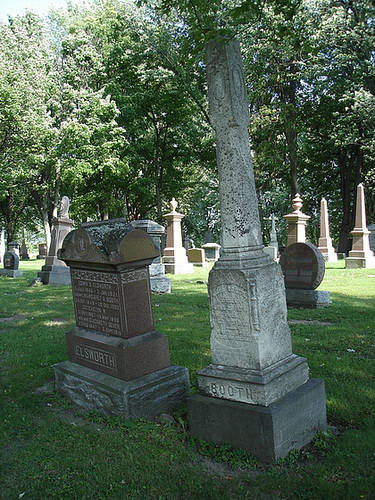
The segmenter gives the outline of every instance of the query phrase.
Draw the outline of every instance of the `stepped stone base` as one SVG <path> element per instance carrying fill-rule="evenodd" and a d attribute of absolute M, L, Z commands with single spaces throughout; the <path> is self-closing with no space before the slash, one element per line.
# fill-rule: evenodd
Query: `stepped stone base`
<path fill-rule="evenodd" d="M 286 295 L 287 306 L 297 308 L 309 308 L 313 309 L 318 308 L 324 308 L 330 304 L 330 291 L 314 290 L 292 289 L 285 289 Z"/>
<path fill-rule="evenodd" d="M 16 269 L 18 270 L 8 269 L 0 269 L 0 275 L 5 275 L 9 277 L 21 277 L 22 275 L 22 270 Z"/>
<path fill-rule="evenodd" d="M 71 401 L 83 411 L 96 410 L 110 416 L 119 417 L 125 419 L 135 419 L 143 417 L 152 419 L 163 413 L 168 413 L 174 408 L 185 404 L 189 390 L 189 374 L 186 368 L 172 365 L 168 367 L 129 381 L 125 381 L 69 361 L 54 365 L 56 387 L 59 393 Z"/>
<path fill-rule="evenodd" d="M 70 268 L 66 266 L 58 265 L 44 265 L 41 270 L 38 274 L 38 276 L 44 284 L 55 285 L 60 285 L 64 286 L 71 285 L 71 281 Z"/>
<path fill-rule="evenodd" d="M 300 449 L 311 441 L 317 431 L 325 431 L 327 427 L 324 382 L 317 379 L 309 379 L 308 381 L 282 398 L 266 407 L 199 395 L 188 398 L 188 411 L 190 431 L 193 435 L 197 435 L 206 440 L 213 441 L 220 444 L 228 441 L 232 447 L 243 449 L 257 456 L 262 461 L 276 463 L 278 459 L 284 457 L 294 448 Z"/>

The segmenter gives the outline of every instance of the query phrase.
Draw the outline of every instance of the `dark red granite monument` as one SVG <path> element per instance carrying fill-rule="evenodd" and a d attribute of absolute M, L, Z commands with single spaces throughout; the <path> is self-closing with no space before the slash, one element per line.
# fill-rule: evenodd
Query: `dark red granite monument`
<path fill-rule="evenodd" d="M 80 228 L 67 234 L 58 256 L 70 267 L 76 326 L 66 334 L 68 361 L 55 365 L 56 384 L 58 391 L 84 409 L 96 409 L 109 414 L 126 418 L 153 417 L 185 402 L 189 388 L 188 369 L 170 365 L 169 349 L 167 336 L 155 330 L 150 285 L 149 266 L 159 253 L 151 237 L 145 231 L 134 229 L 124 218 L 107 221 L 81 224 Z"/>

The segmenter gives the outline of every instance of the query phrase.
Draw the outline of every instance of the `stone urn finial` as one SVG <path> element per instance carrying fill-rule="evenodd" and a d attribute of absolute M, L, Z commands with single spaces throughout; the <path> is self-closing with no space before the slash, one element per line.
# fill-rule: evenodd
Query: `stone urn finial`
<path fill-rule="evenodd" d="M 174 196 L 170 202 L 170 204 L 172 212 L 175 212 L 177 207 L 178 203 L 175 199 Z"/>
<path fill-rule="evenodd" d="M 297 192 L 293 200 L 292 201 L 292 205 L 295 212 L 300 212 L 303 204 L 300 196 Z"/>

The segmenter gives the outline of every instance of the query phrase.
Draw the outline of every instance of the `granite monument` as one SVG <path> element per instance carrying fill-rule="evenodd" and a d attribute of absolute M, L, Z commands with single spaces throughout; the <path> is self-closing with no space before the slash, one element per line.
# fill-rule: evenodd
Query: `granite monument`
<path fill-rule="evenodd" d="M 185 403 L 189 387 L 189 377 L 187 368 L 171 365 L 167 336 L 155 330 L 149 274 L 149 266 L 159 253 L 150 236 L 144 230 L 134 229 L 124 218 L 100 222 L 86 223 L 67 235 L 58 256 L 70 267 L 74 307 L 77 326 L 66 333 L 68 361 L 54 365 L 57 390 L 84 410 L 98 410 L 110 415 L 130 419 L 144 417 L 153 418 L 178 406 Z"/>
<path fill-rule="evenodd" d="M 190 431 L 204 439 L 221 443 L 228 441 L 232 446 L 244 449 L 265 461 L 275 462 L 294 448 L 300 448 L 309 442 L 317 431 L 326 429 L 326 410 L 324 384 L 322 380 L 309 379 L 307 360 L 292 353 L 291 335 L 287 320 L 287 313 L 283 278 L 280 266 L 263 252 L 261 229 L 251 159 L 248 131 L 249 113 L 242 59 L 238 42 L 218 39 L 206 43 L 206 58 L 210 120 L 216 132 L 216 138 L 222 225 L 222 254 L 209 274 L 209 300 L 212 329 L 211 336 L 212 364 L 198 372 L 199 393 L 188 398 L 188 411 Z"/>

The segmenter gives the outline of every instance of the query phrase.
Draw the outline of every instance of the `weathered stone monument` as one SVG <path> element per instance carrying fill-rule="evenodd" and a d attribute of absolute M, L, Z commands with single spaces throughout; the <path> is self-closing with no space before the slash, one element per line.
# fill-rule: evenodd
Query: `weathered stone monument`
<path fill-rule="evenodd" d="M 327 202 L 325 198 L 322 198 L 320 206 L 320 237 L 318 243 L 318 248 L 322 254 L 325 261 L 328 262 L 337 262 L 337 254 L 334 249 L 332 244 L 332 240 L 330 236 L 328 210 Z"/>
<path fill-rule="evenodd" d="M 55 365 L 56 386 L 59 392 L 84 410 L 98 410 L 110 415 L 130 419 L 145 417 L 152 418 L 177 406 L 185 403 L 189 387 L 189 377 L 187 368 L 170 365 L 169 349 L 167 336 L 155 330 L 148 267 L 159 253 L 151 238 L 145 231 L 134 229 L 124 218 L 99 222 L 81 224 L 78 230 L 74 230 L 67 235 L 58 256 L 70 266 L 74 307 L 77 326 L 66 333 L 68 361 Z"/>
<path fill-rule="evenodd" d="M 188 399 L 189 424 L 191 432 L 205 439 L 221 443 L 228 441 L 232 446 L 245 449 L 266 461 L 274 462 L 294 448 L 300 448 L 311 440 L 316 432 L 326 428 L 326 412 L 324 386 L 323 380 L 309 379 L 307 360 L 292 353 L 291 336 L 288 324 L 283 278 L 280 266 L 263 252 L 261 229 L 251 159 L 248 131 L 249 114 L 242 61 L 238 41 L 213 40 L 206 45 L 206 55 L 210 120 L 216 132 L 216 137 L 222 223 L 222 255 L 209 274 L 209 295 L 212 330 L 211 337 L 212 364 L 198 372 L 199 393 Z"/>
<path fill-rule="evenodd" d="M 301 209 L 303 204 L 300 196 L 297 192 L 292 202 L 292 205 L 294 209 L 292 213 L 282 216 L 287 220 L 288 226 L 288 233 L 287 246 L 299 242 L 304 243 L 306 240 L 306 222 L 311 218 L 302 212 Z"/>
<path fill-rule="evenodd" d="M 40 272 L 38 272 L 38 276 L 44 284 L 55 285 L 71 285 L 70 271 L 66 264 L 61 260 L 57 256 L 58 251 L 61 247 L 64 239 L 69 232 L 70 232 L 74 222 L 70 219 L 68 214 L 69 204 L 69 197 L 64 196 L 61 201 L 59 212 L 57 217 L 53 219 L 52 223 L 53 225 L 51 242 L 48 254 L 46 258 L 45 263 L 42 267 Z"/>
<path fill-rule="evenodd" d="M 162 262 L 165 267 L 165 272 L 171 274 L 188 274 L 193 273 L 193 264 L 189 263 L 185 248 L 183 247 L 182 236 L 181 222 L 184 216 L 176 211 L 177 205 L 178 205 L 177 201 L 173 198 L 170 203 L 171 208 L 171 212 L 162 216 L 168 221 L 167 231 L 166 246 L 163 253 Z"/>
<path fill-rule="evenodd" d="M 171 293 L 171 280 L 165 276 L 164 264 L 162 264 L 160 254 L 151 262 L 150 271 L 151 291 L 155 293 Z M 135 229 L 141 229 L 145 231 L 149 234 L 158 250 L 161 252 L 161 239 L 165 233 L 165 227 L 150 220 L 138 220 L 131 223 Z"/>
<path fill-rule="evenodd" d="M 16 252 L 7 250 L 4 255 L 4 269 L 0 269 L 0 275 L 5 275 L 9 277 L 21 277 L 22 275 L 22 270 L 19 269 L 19 256 Z"/>
<path fill-rule="evenodd" d="M 284 277 L 287 305 L 288 307 L 305 308 L 323 308 L 330 304 L 330 291 L 316 290 L 323 280 L 325 272 L 325 261 L 321 252 L 314 245 L 307 243 L 294 243 L 286 248 L 282 253 L 280 259 L 280 263 Z"/>
<path fill-rule="evenodd" d="M 22 229 L 22 235 L 21 254 L 21 258 L 24 260 L 28 260 L 29 258 L 29 256 L 26 244 L 26 238 L 25 231 L 26 230 Z"/>
<path fill-rule="evenodd" d="M 355 222 L 355 226 L 351 234 L 353 238 L 352 250 L 350 251 L 348 256 L 345 260 L 345 268 L 375 268 L 375 258 L 373 253 L 370 248 L 369 238 L 370 232 L 366 225 L 366 217 L 365 204 L 364 187 L 362 183 L 357 186 L 356 213 Z"/>

